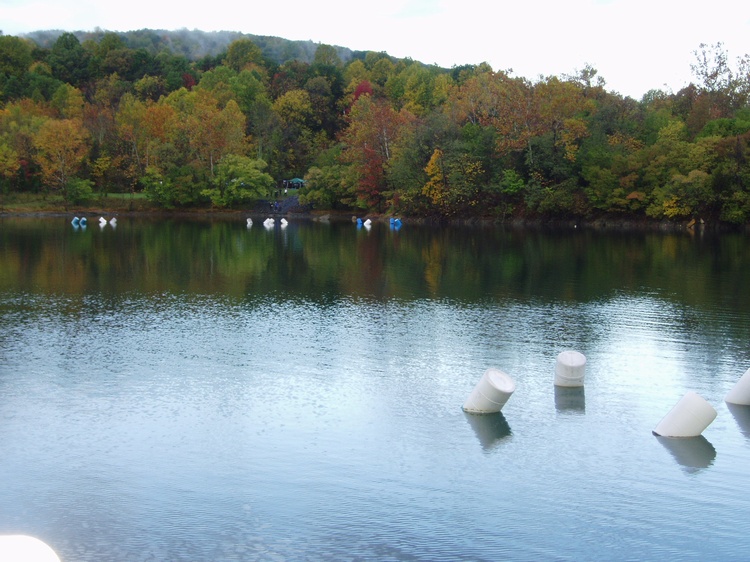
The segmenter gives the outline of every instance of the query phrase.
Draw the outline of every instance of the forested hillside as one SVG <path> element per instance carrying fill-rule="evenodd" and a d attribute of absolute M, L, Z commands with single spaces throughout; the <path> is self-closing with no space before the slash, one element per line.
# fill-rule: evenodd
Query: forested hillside
<path fill-rule="evenodd" d="M 98 31 L 87 33 L 36 33 L 26 37 L 0 36 L 0 181 L 4 194 L 45 193 L 61 195 L 65 205 L 85 200 L 98 192 L 142 192 L 162 208 L 239 208 L 269 196 L 284 178 L 305 177 L 301 200 L 321 208 L 435 217 L 612 217 L 707 221 L 740 224 L 750 222 L 750 106 L 750 56 L 731 60 L 721 45 L 696 47 L 693 84 L 675 93 L 652 90 L 640 101 L 609 91 L 595 69 L 587 66 L 571 76 L 552 76 L 531 80 L 483 65 L 444 69 L 375 52 L 354 52 L 341 47 L 230 33 L 140 31 L 123 33 Z"/>

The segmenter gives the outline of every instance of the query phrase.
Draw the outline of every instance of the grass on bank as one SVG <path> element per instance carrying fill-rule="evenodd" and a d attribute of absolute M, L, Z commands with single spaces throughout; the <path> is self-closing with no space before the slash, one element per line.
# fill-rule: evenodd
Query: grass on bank
<path fill-rule="evenodd" d="M 22 214 L 27 213 L 60 213 L 105 212 L 110 213 L 123 212 L 134 212 L 163 211 L 164 209 L 150 202 L 144 192 L 134 193 L 115 193 L 97 194 L 85 203 L 65 205 L 64 199 L 60 194 L 16 193 L 4 194 L 0 192 L 0 213 Z M 275 201 L 282 201 L 297 194 L 297 189 L 290 189 L 284 192 L 277 190 L 272 194 Z M 211 208 L 197 209 L 207 211 Z"/>

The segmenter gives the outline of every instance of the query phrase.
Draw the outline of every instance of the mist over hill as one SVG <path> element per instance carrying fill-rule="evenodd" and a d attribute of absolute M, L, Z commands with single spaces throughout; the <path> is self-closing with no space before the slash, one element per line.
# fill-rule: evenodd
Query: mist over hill
<path fill-rule="evenodd" d="M 312 62 L 319 43 L 308 40 L 290 40 L 278 37 L 248 34 L 231 31 L 215 31 L 209 32 L 185 29 L 173 30 L 157 30 L 145 29 L 123 32 L 113 32 L 97 28 L 92 31 L 72 31 L 81 43 L 90 40 L 98 43 L 105 34 L 114 33 L 123 39 L 127 47 L 134 49 L 143 49 L 154 55 L 162 51 L 169 51 L 175 54 L 182 55 L 191 60 L 198 60 L 207 56 L 214 57 L 226 51 L 230 43 L 239 39 L 250 39 L 261 49 L 264 57 L 278 65 L 290 60 L 297 60 L 308 63 Z M 66 31 L 60 30 L 42 30 L 22 35 L 32 40 L 42 48 L 50 48 L 59 36 Z M 334 46 L 341 61 L 345 64 L 351 60 L 364 58 L 365 52 L 352 50 L 345 47 Z"/>

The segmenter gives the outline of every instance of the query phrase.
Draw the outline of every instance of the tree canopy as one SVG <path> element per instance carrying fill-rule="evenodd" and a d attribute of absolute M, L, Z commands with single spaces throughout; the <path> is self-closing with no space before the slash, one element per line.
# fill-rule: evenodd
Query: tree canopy
<path fill-rule="evenodd" d="M 651 220 L 705 220 L 735 224 L 750 222 L 750 56 L 732 58 L 721 44 L 699 46 L 694 53 L 695 82 L 675 93 L 653 89 L 639 101 L 610 91 L 595 68 L 588 66 L 569 75 L 540 77 L 533 81 L 483 64 L 444 69 L 375 52 L 360 53 L 328 45 L 311 45 L 234 34 L 219 53 L 196 52 L 188 43 L 144 30 L 125 34 L 110 32 L 20 37 L 0 36 L 0 185 L 5 193 L 62 193 L 67 201 L 87 196 L 95 184 L 98 191 L 145 192 L 155 204 L 167 207 L 239 207 L 269 196 L 284 178 L 304 177 L 301 200 L 322 207 L 433 217 L 543 217 L 588 218 L 613 216 Z"/>

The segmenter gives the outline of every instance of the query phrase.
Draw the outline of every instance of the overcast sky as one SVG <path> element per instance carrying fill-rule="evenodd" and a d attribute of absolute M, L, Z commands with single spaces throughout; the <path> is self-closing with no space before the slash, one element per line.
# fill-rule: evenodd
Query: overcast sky
<path fill-rule="evenodd" d="M 638 99 L 651 88 L 677 91 L 693 79 L 690 68 L 700 44 L 723 43 L 733 65 L 738 57 L 750 53 L 750 3 L 746 0 L 710 0 L 700 3 L 681 0 L 381 0 L 366 3 L 338 0 L 264 0 L 257 2 L 239 2 L 227 0 L 169 2 L 154 0 L 135 0 L 112 2 L 97 0 L 0 0 L 0 30 L 12 36 L 36 30 L 59 29 L 67 31 L 158 29 L 196 29 L 204 31 L 226 30 L 337 45 L 357 50 L 385 51 L 389 54 L 447 67 L 487 62 L 496 70 L 513 69 L 513 75 L 535 80 L 542 76 L 571 74 L 589 64 L 598 70 L 608 89 Z"/>

